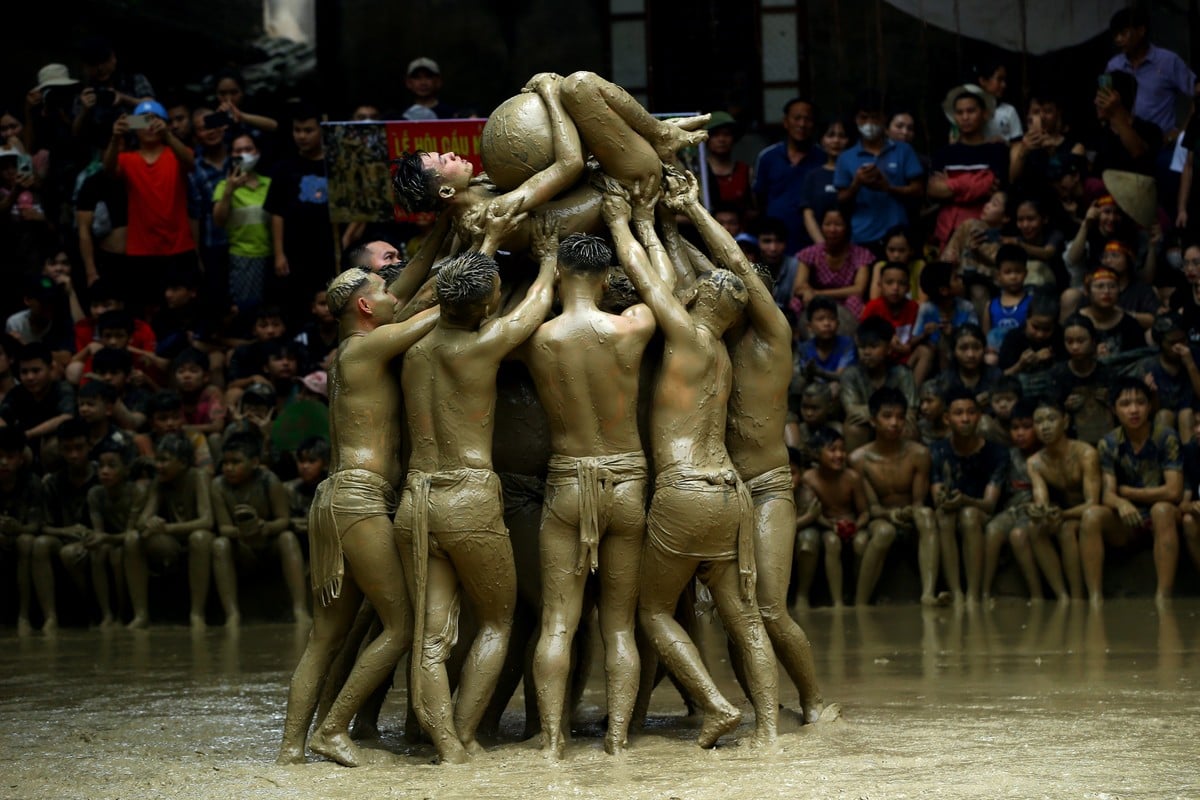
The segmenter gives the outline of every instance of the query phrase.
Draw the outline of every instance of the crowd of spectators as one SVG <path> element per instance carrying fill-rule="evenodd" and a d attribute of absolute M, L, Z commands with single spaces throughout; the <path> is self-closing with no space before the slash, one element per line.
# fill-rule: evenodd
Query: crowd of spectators
<path fill-rule="evenodd" d="M 1126 8 L 1112 19 L 1115 57 L 1096 67 L 1094 136 L 1077 136 L 1062 97 L 1038 88 L 1009 104 L 1005 63 L 983 59 L 944 96 L 950 138 L 927 155 L 915 149 L 914 114 L 873 89 L 860 92 L 849 116 L 823 116 L 813 102 L 797 97 L 783 108 L 783 138 L 748 164 L 733 156 L 742 127 L 728 112 L 713 112 L 705 154 L 711 213 L 770 274 L 775 300 L 794 326 L 794 373 L 788 431 L 798 508 L 819 511 L 845 479 L 867 488 L 848 521 L 803 514 L 794 587 L 802 604 L 823 562 L 833 604 L 841 604 L 841 541 L 861 558 L 887 509 L 859 461 L 882 442 L 883 419 L 899 407 L 903 439 L 927 447 L 919 504 L 937 512 L 934 565 L 952 596 L 985 597 L 1007 545 L 1038 598 L 1047 584 L 1059 597 L 1098 595 L 1104 547 L 1153 541 L 1160 597 L 1170 595 L 1181 537 L 1200 564 L 1200 431 L 1193 408 L 1200 389 L 1200 244 L 1192 185 L 1200 117 L 1183 114 L 1197 89 L 1195 74 L 1175 53 L 1153 46 L 1144 13 Z M 72 618 L 147 625 L 151 574 L 187 572 L 192 623 L 203 625 L 210 581 L 229 620 L 239 619 L 238 580 L 268 555 L 280 566 L 296 619 L 307 619 L 305 509 L 329 462 L 326 370 L 338 333 L 323 292 L 338 263 L 380 266 L 412 257 L 424 227 L 330 225 L 321 123 L 326 111 L 299 101 L 277 116 L 256 107 L 236 69 L 218 70 L 201 102 L 158 92 L 146 76 L 123 70 L 111 43 L 93 38 L 80 48 L 81 75 L 62 64 L 45 65 L 21 106 L 0 107 L 0 262 L 7 285 L 0 360 L 0 558 L 16 564 L 20 627 L 55 626 L 64 575 L 91 609 Z M 1069 414 L 1071 440 L 1087 445 L 1100 472 L 1042 477 L 1028 464 L 1055 436 L 1039 419 Z M 418 57 L 407 66 L 405 120 L 456 116 L 442 99 L 438 63 Z M 366 102 L 345 110 L 347 120 L 381 119 L 380 105 Z"/>

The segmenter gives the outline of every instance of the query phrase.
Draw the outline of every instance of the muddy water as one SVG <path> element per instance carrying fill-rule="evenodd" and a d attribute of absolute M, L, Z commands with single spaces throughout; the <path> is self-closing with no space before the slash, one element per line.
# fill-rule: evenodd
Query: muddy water
<path fill-rule="evenodd" d="M 584 700 L 582 723 L 564 765 L 546 763 L 533 744 L 516 741 L 523 724 L 522 704 L 514 701 L 502 724 L 508 740 L 465 767 L 432 766 L 432 749 L 402 743 L 401 693 L 395 691 L 383 713 L 384 738 L 371 753 L 377 763 L 351 770 L 320 762 L 294 767 L 274 766 L 287 679 L 303 645 L 303 634 L 288 626 L 247 626 L 234 638 L 217 628 L 195 636 L 185 629 L 159 628 L 140 633 L 65 630 L 55 639 L 0 634 L 0 798 L 102 798 L 467 797 L 736 798 L 778 797 L 903 798 L 1124 798 L 1200 798 L 1200 601 L 1187 599 L 1161 615 L 1146 601 L 1111 602 L 1102 612 L 1011 604 L 981 613 L 890 607 L 843 613 L 811 612 L 800 618 L 813 641 L 826 698 L 844 705 L 844 720 L 799 729 L 794 713 L 784 712 L 778 746 L 763 751 L 730 743 L 702 752 L 691 743 L 699 720 L 686 718 L 679 697 L 666 682 L 657 690 L 648 727 L 619 761 L 606 756 L 599 743 L 602 685 L 597 667 Z M 730 697 L 741 699 L 719 646 L 720 630 L 705 628 L 701 641 L 716 677 Z M 789 686 L 780 699 L 794 710 L 796 694 Z"/>

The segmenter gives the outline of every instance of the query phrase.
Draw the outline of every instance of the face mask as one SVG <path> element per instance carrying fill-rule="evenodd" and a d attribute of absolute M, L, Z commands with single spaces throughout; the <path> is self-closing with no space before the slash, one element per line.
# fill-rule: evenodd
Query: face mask
<path fill-rule="evenodd" d="M 875 124 L 870 123 L 858 126 L 858 130 L 861 136 L 865 140 L 872 141 L 879 137 L 882 131 L 882 126 Z"/>
<path fill-rule="evenodd" d="M 244 172 L 250 172 L 254 170 L 259 160 L 259 155 L 249 153 L 240 155 L 241 161 L 241 167 Z"/>
<path fill-rule="evenodd" d="M 1168 250 L 1166 253 L 1166 260 L 1170 267 L 1177 270 L 1182 269 L 1183 261 L 1183 256 L 1181 250 Z"/>

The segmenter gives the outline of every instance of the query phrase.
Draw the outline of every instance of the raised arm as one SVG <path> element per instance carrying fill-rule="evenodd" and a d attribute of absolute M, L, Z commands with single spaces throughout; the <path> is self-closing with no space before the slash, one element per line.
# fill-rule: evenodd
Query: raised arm
<path fill-rule="evenodd" d="M 632 222 L 637 238 L 647 253 L 649 264 L 659 279 L 673 290 L 677 284 L 677 274 L 664 245 L 655 230 L 655 210 L 658 200 L 658 194 L 645 192 L 641 183 L 637 183 L 631 192 L 632 210 Z"/>
<path fill-rule="evenodd" d="M 365 359 L 385 364 L 406 351 L 434 328 L 440 316 L 440 308 L 434 307 L 421 312 L 406 321 L 382 325 L 363 337 L 358 348 L 354 349 L 352 357 L 349 351 L 343 355 L 356 359 Z"/>
<path fill-rule="evenodd" d="M 433 264 L 442 248 L 450 228 L 450 214 L 443 214 L 438 217 L 433 228 L 416 255 L 389 286 L 388 290 L 397 300 L 399 304 L 404 305 L 411 301 L 426 280 Z"/>
<path fill-rule="evenodd" d="M 631 212 L 628 202 L 618 195 L 609 193 L 604 196 L 601 207 L 604 218 L 610 229 L 618 258 L 643 301 L 654 313 L 658 324 L 668 339 L 683 337 L 692 338 L 695 328 L 685 308 L 674 296 L 671 287 L 659 278 L 650 267 L 648 257 L 629 229 Z"/>
<path fill-rule="evenodd" d="M 762 333 L 772 333 L 786 341 L 791 340 L 791 328 L 782 312 L 776 304 L 770 290 L 754 271 L 746 256 L 726 229 L 713 218 L 700 203 L 697 182 L 691 173 L 676 175 L 668 175 L 666 181 L 668 189 L 665 201 L 668 206 L 687 215 L 717 262 L 737 274 L 743 281 L 749 293 L 747 312 L 755 329 Z"/>
<path fill-rule="evenodd" d="M 531 335 L 544 320 L 553 300 L 558 248 L 557 221 L 551 214 L 536 215 L 532 220 L 532 251 L 539 260 L 539 272 L 522 301 L 508 313 L 487 322 L 481 328 L 480 343 L 499 345 L 505 356 Z"/>
<path fill-rule="evenodd" d="M 658 207 L 658 219 L 661 237 L 675 274 L 675 286 L 689 286 L 696 278 L 695 272 L 685 247 L 686 243 L 679 231 L 675 214 L 660 203 Z"/>

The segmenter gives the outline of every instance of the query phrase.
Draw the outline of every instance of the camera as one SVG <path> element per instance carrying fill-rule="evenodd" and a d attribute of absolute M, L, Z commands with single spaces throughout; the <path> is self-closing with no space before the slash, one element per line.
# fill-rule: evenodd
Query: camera
<path fill-rule="evenodd" d="M 95 88 L 96 105 L 100 107 L 108 108 L 114 105 L 116 100 L 116 91 L 106 88 Z"/>

